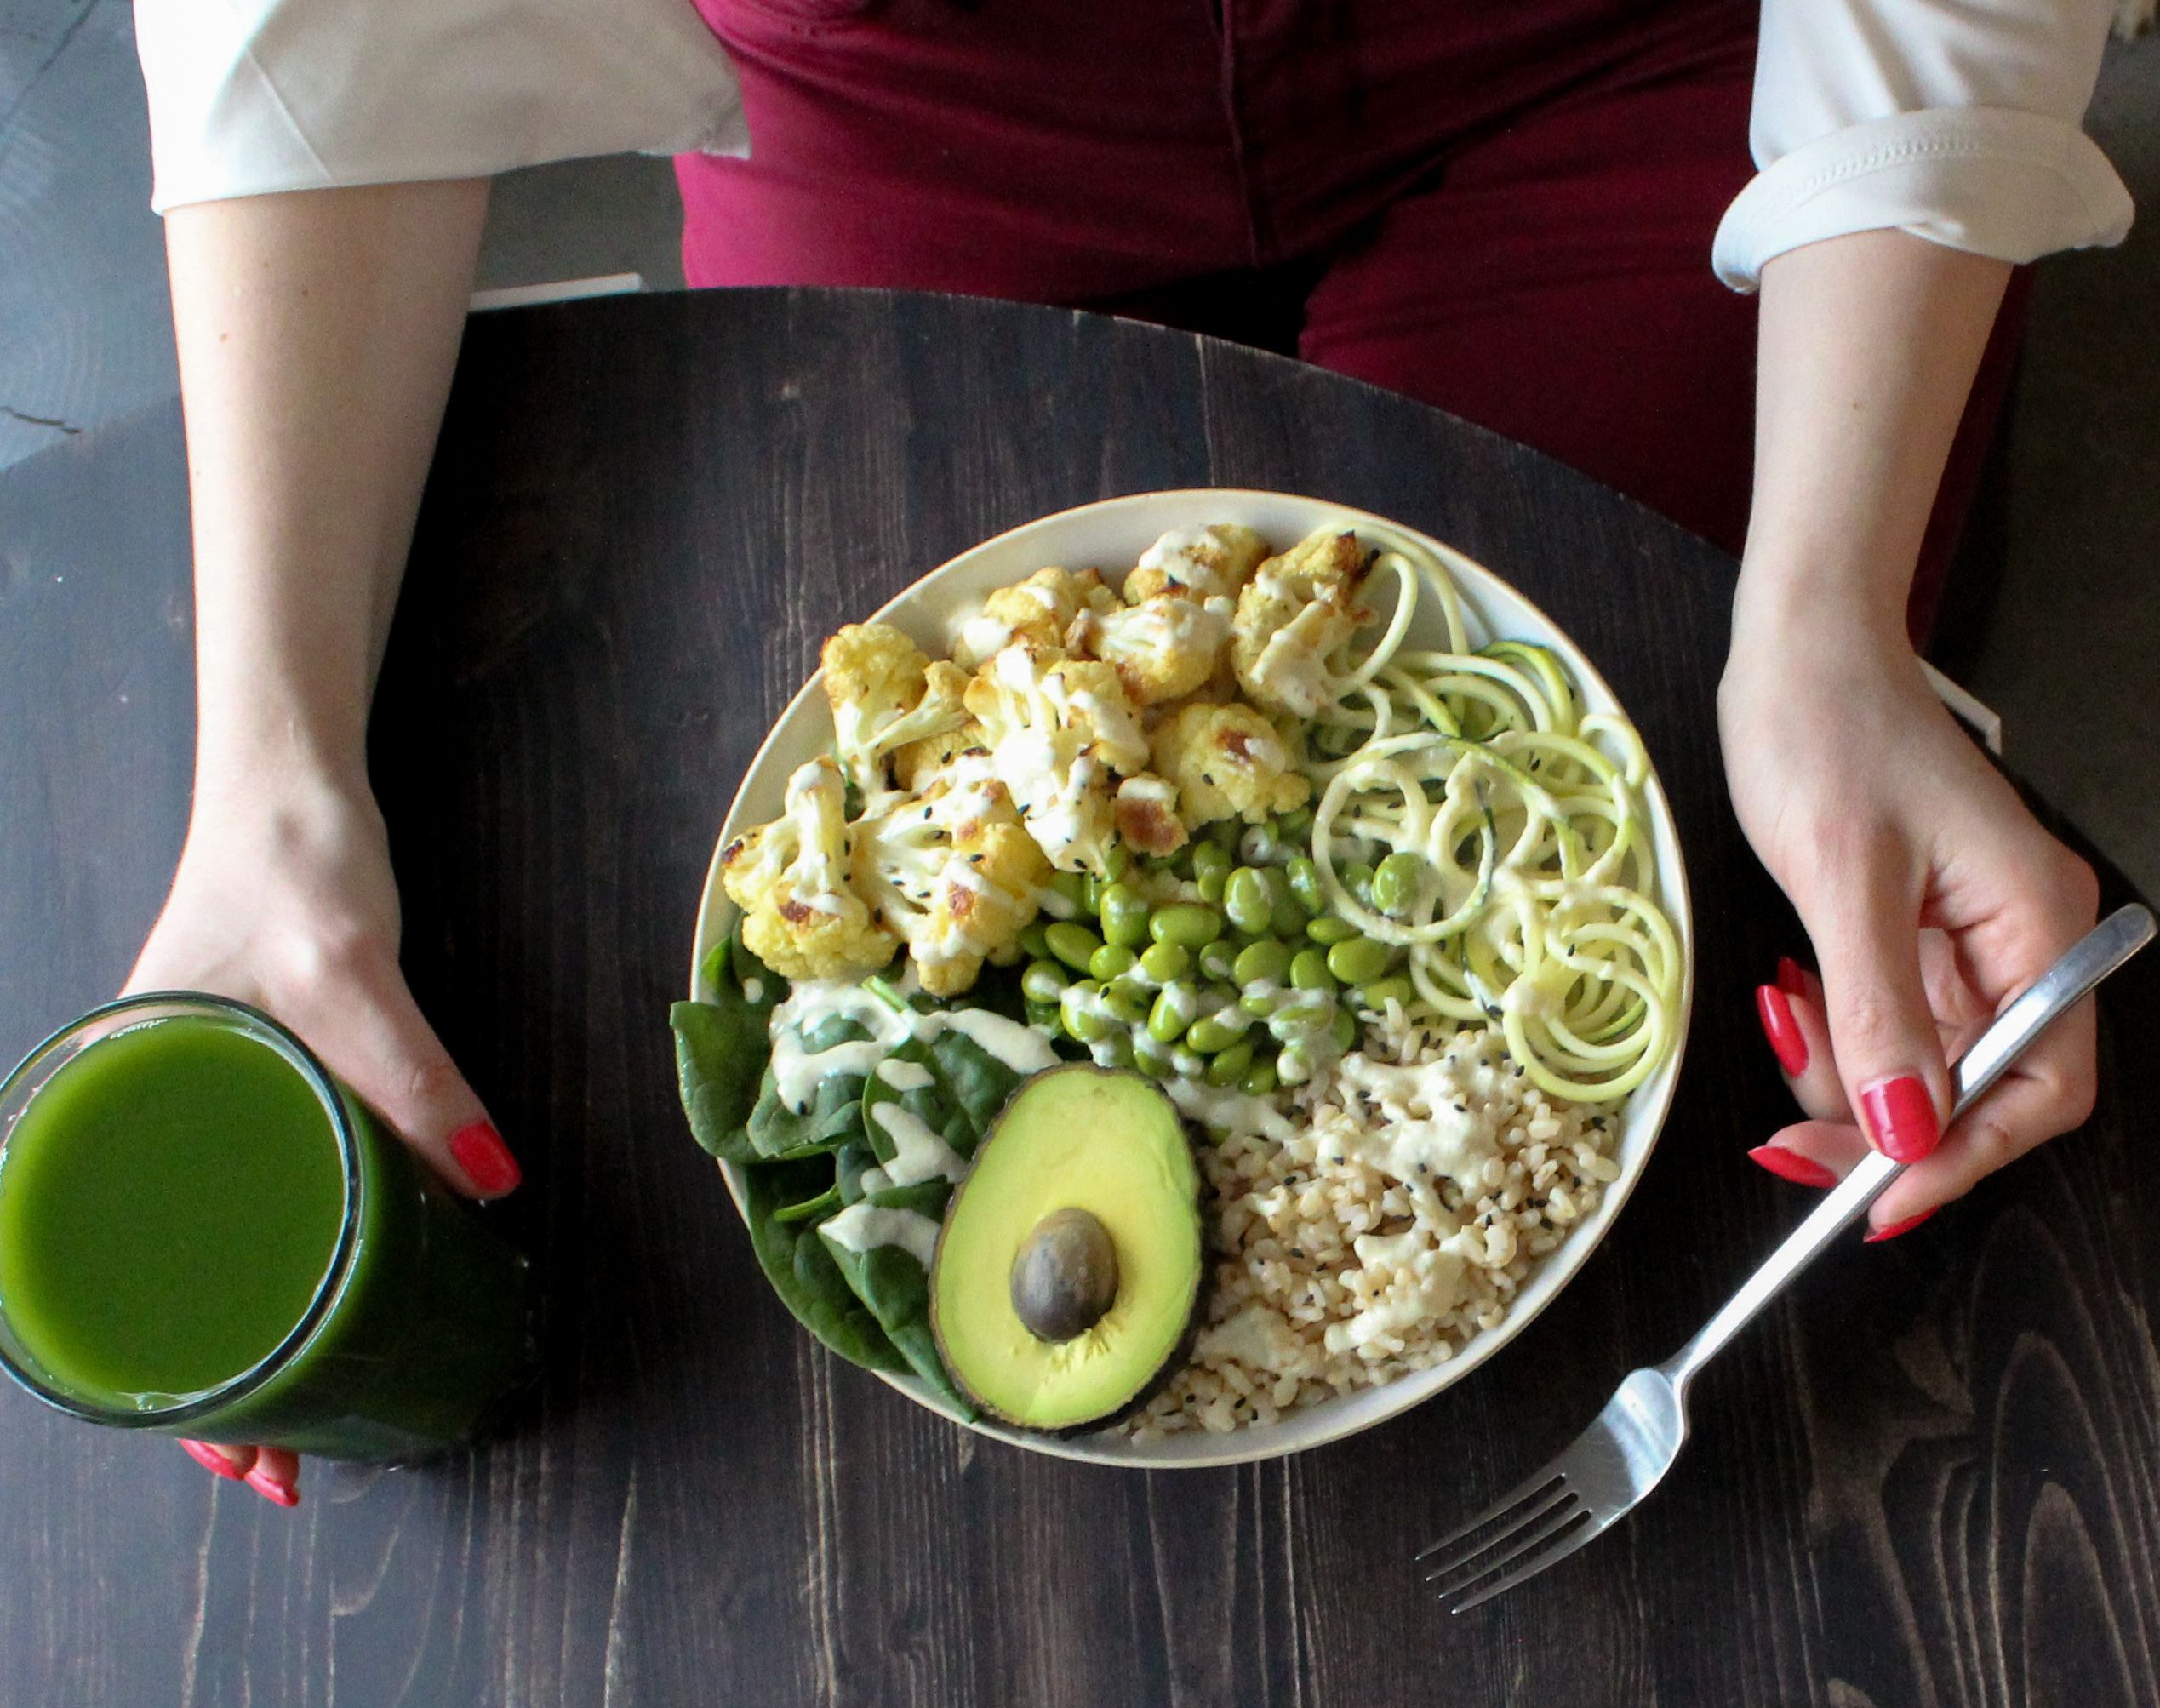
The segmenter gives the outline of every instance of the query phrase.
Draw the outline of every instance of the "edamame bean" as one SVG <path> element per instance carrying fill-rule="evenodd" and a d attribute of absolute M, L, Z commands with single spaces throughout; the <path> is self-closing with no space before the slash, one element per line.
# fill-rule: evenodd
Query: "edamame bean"
<path fill-rule="evenodd" d="M 1335 916 L 1329 915 L 1312 919 L 1306 928 L 1306 934 L 1312 941 L 1330 948 L 1358 934 L 1357 927 L 1349 922 Z"/>
<path fill-rule="evenodd" d="M 1238 1082 L 1238 1089 L 1249 1096 L 1266 1096 L 1277 1088 L 1278 1079 L 1276 1061 L 1271 1058 L 1264 1058 L 1254 1062 L 1241 1077 Z"/>
<path fill-rule="evenodd" d="M 1132 864 L 1132 855 L 1129 848 L 1121 841 L 1113 841 L 1106 856 L 1105 864 L 1109 877 L 1113 881 L 1122 879 Z"/>
<path fill-rule="evenodd" d="M 1118 882 L 1104 891 L 1100 911 L 1103 937 L 1106 942 L 1138 950 L 1147 942 L 1148 904 L 1144 895 L 1127 883 Z"/>
<path fill-rule="evenodd" d="M 1186 1035 L 1186 1047 L 1197 1053 L 1211 1055 L 1240 1040 L 1249 1021 L 1237 1008 L 1231 1008 L 1214 1015 L 1206 1016 L 1194 1020 Z"/>
<path fill-rule="evenodd" d="M 1260 869 L 1261 877 L 1266 887 L 1271 904 L 1267 932 L 1278 937 L 1293 938 L 1304 930 L 1308 918 L 1301 903 L 1296 899 L 1285 868 L 1272 866 Z"/>
<path fill-rule="evenodd" d="M 1220 939 L 1201 948 L 1197 962 L 1203 977 L 1212 981 L 1226 982 L 1231 979 L 1238 947 L 1229 940 Z"/>
<path fill-rule="evenodd" d="M 1224 906 L 1232 923 L 1241 930 L 1258 937 L 1267 931 L 1272 918 L 1273 899 L 1260 871 L 1245 865 L 1228 873 L 1224 891 Z"/>
<path fill-rule="evenodd" d="M 1338 1008 L 1331 1025 L 1331 1035 L 1337 1052 L 1347 1051 L 1354 1046 L 1357 1037 L 1357 1022 L 1347 1008 Z"/>
<path fill-rule="evenodd" d="M 1189 1080 L 1199 1080 L 1204 1072 L 1208 1059 L 1185 1049 L 1177 1049 L 1173 1052 L 1172 1063 L 1174 1071 L 1179 1077 Z"/>
<path fill-rule="evenodd" d="M 1279 989 L 1271 986 L 1260 986 L 1246 991 L 1238 999 L 1238 1005 L 1243 1011 L 1257 1019 L 1266 1020 L 1272 1017 L 1286 999 Z"/>
<path fill-rule="evenodd" d="M 1080 972 L 1086 972 L 1094 953 L 1105 945 L 1094 932 L 1074 922 L 1060 921 L 1049 926 L 1045 933 L 1049 947 L 1054 957 Z"/>
<path fill-rule="evenodd" d="M 1240 820 L 1234 817 L 1213 821 L 1205 825 L 1199 833 L 1202 839 L 1214 843 L 1228 854 L 1234 854 L 1243 828 Z"/>
<path fill-rule="evenodd" d="M 1278 840 L 1288 845 L 1303 844 L 1308 838 L 1313 821 L 1313 814 L 1310 804 L 1295 808 L 1277 815 L 1274 821 L 1274 826 Z"/>
<path fill-rule="evenodd" d="M 1272 831 L 1266 824 L 1246 826 L 1237 842 L 1237 851 L 1240 860 L 1249 866 L 1263 866 L 1271 865 L 1281 857 L 1281 847 Z"/>
<path fill-rule="evenodd" d="M 1093 1057 L 1098 1065 L 1129 1069 L 1134 1065 L 1135 1054 L 1132 1034 L 1124 1028 L 1113 1028 L 1105 1038 L 1090 1047 Z"/>
<path fill-rule="evenodd" d="M 1232 864 L 1228 852 L 1213 843 L 1203 842 L 1191 848 L 1191 871 L 1203 900 L 1217 904 L 1222 900 L 1224 888 Z"/>
<path fill-rule="evenodd" d="M 1083 885 L 1083 905 L 1089 917 L 1100 916 L 1103 894 L 1109 886 L 1107 881 L 1091 872 L 1084 877 Z"/>
<path fill-rule="evenodd" d="M 1241 1038 L 1214 1055 L 1209 1064 L 1203 1077 L 1209 1085 L 1219 1088 L 1227 1088 L 1237 1083 L 1249 1070 L 1254 1056 L 1253 1046 L 1249 1040 Z"/>
<path fill-rule="evenodd" d="M 1338 983 L 1329 968 L 1326 951 L 1315 947 L 1299 951 L 1293 958 L 1290 972 L 1290 982 L 1294 988 L 1304 991 L 1334 991 Z"/>
<path fill-rule="evenodd" d="M 1093 977 L 1106 982 L 1117 978 L 1138 963 L 1139 957 L 1132 948 L 1119 945 L 1106 943 L 1091 956 L 1087 970 Z"/>
<path fill-rule="evenodd" d="M 1091 980 L 1083 980 L 1067 987 L 1060 1002 L 1060 1021 L 1068 1035 L 1084 1043 L 1092 1043 L 1106 1036 L 1115 1024 L 1099 1005 L 1100 986 Z"/>
<path fill-rule="evenodd" d="M 1422 880 L 1424 863 L 1420 855 L 1410 850 L 1399 850 L 1386 856 L 1375 869 L 1370 885 L 1374 908 L 1381 912 L 1397 917 L 1408 912 L 1415 900 Z"/>
<path fill-rule="evenodd" d="M 1237 954 L 1231 974 L 1241 988 L 1249 989 L 1255 985 L 1280 985 L 1288 976 L 1293 954 L 1285 944 L 1270 937 L 1256 940 Z"/>
<path fill-rule="evenodd" d="M 1157 1042 L 1168 1045 L 1180 1037 L 1197 1012 L 1197 997 L 1189 985 L 1175 982 L 1165 985 L 1157 997 L 1146 1021 L 1147 1031 Z"/>
<path fill-rule="evenodd" d="M 1355 992 L 1361 1008 L 1375 1013 L 1381 1011 L 1390 999 L 1406 1004 L 1414 999 L 1414 988 L 1410 980 L 1400 976 L 1381 979 L 1363 985 Z"/>
<path fill-rule="evenodd" d="M 1118 980 L 1105 986 L 1100 999 L 1104 1010 L 1128 1028 L 1145 1023 L 1150 1007 L 1150 993 L 1128 980 Z"/>
<path fill-rule="evenodd" d="M 1290 859 L 1284 870 L 1293 894 L 1309 911 L 1317 915 L 1324 911 L 1325 898 L 1316 864 L 1309 856 L 1300 854 Z"/>
<path fill-rule="evenodd" d="M 1020 933 L 1020 944 L 1024 952 L 1032 960 L 1039 961 L 1049 958 L 1051 955 L 1046 935 L 1047 922 L 1038 919 L 1030 923 Z"/>
<path fill-rule="evenodd" d="M 1085 879 L 1081 873 L 1059 871 L 1053 872 L 1049 881 L 1049 888 L 1060 896 L 1076 910 L 1083 905 L 1085 894 Z"/>
<path fill-rule="evenodd" d="M 1284 1048 L 1277 1056 L 1275 1065 L 1277 1077 L 1283 1084 L 1292 1085 L 1301 1083 L 1311 1077 L 1313 1065 L 1311 1057 L 1301 1047 L 1291 1045 Z"/>
<path fill-rule="evenodd" d="M 1222 917 L 1212 908 L 1198 903 L 1177 903 L 1160 909 L 1150 917 L 1149 933 L 1157 944 L 1173 944 L 1194 951 L 1217 939 L 1223 930 Z"/>
<path fill-rule="evenodd" d="M 1339 875 L 1343 883 L 1363 905 L 1371 906 L 1371 885 L 1374 875 L 1373 867 L 1363 862 L 1354 862 L 1340 869 Z"/>
<path fill-rule="evenodd" d="M 1159 1078 L 1166 1077 L 1172 1070 L 1172 1053 L 1167 1046 L 1158 1042 L 1144 1030 L 1130 1035 L 1134 1067 L 1151 1077 Z"/>
<path fill-rule="evenodd" d="M 1066 969 L 1055 961 L 1039 957 L 1031 963 L 1023 974 L 1021 981 L 1023 996 L 1031 1003 L 1054 1004 L 1061 996 L 1069 981 Z"/>
<path fill-rule="evenodd" d="M 1387 970 L 1392 957 L 1390 947 L 1367 937 L 1355 936 L 1334 945 L 1328 951 L 1326 958 L 1328 968 L 1340 983 L 1353 985 L 1365 985 L 1380 978 Z"/>
<path fill-rule="evenodd" d="M 1140 957 L 1140 970 L 1158 986 L 1182 978 L 1191 970 L 1192 957 L 1190 951 L 1181 945 L 1171 942 L 1157 942 L 1150 945 Z"/>
<path fill-rule="evenodd" d="M 1054 1002 L 1040 1002 L 1030 999 L 1024 1003 L 1025 1019 L 1031 1026 L 1054 1027 L 1060 1025 L 1060 1005 Z"/>

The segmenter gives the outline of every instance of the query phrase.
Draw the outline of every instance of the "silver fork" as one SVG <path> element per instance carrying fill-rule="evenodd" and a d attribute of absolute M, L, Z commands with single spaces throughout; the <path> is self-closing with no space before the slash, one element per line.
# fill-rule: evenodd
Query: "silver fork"
<path fill-rule="evenodd" d="M 1459 1614 L 1533 1576 L 1589 1542 L 1647 1498 L 1671 1467 L 1688 1437 L 1687 1397 L 1692 1380 L 1784 1286 L 1860 1216 L 1903 1170 L 1901 1166 L 1871 1151 L 1694 1337 L 1665 1362 L 1631 1372 L 1589 1428 L 1551 1462 L 1471 1520 L 1420 1552 L 1427 1584 Z M 2047 1027 L 2153 937 L 2156 922 L 2146 908 L 2133 903 L 2104 919 L 1992 1022 L 1953 1068 L 1954 1115 L 1963 1113 Z"/>

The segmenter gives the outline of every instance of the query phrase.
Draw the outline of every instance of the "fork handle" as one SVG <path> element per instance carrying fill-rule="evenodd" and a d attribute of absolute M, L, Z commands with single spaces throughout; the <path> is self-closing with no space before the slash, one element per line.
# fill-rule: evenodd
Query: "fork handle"
<path fill-rule="evenodd" d="M 2134 903 L 2116 911 L 2084 936 L 1991 1023 L 1951 1070 L 1954 1120 L 1963 1114 L 2041 1033 L 2154 937 L 2153 914 Z M 1681 1388 L 1739 1333 L 1786 1283 L 1859 1219 L 1905 1168 L 1872 1149 L 1679 1352 L 1657 1368 Z"/>

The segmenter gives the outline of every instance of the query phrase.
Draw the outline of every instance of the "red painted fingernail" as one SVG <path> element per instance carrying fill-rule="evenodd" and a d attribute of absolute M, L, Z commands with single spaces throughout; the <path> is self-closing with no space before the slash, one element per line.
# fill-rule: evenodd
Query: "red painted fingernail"
<path fill-rule="evenodd" d="M 188 1455 L 200 1465 L 220 1477 L 231 1480 L 244 1480 L 245 1472 L 225 1455 L 203 1442 L 191 1439 L 179 1438 L 178 1443 Z"/>
<path fill-rule="evenodd" d="M 1906 1075 L 1877 1082 L 1862 1091 L 1860 1100 L 1868 1131 L 1877 1149 L 1894 1161 L 1907 1164 L 1920 1161 L 1931 1153 L 1940 1141 L 1940 1125 L 1933 1101 L 1923 1082 L 1917 1076 Z"/>
<path fill-rule="evenodd" d="M 1780 957 L 1775 982 L 1779 989 L 1789 997 L 1807 995 L 1807 974 L 1797 962 L 1790 957 Z"/>
<path fill-rule="evenodd" d="M 1826 1188 L 1837 1185 L 1838 1178 L 1826 1168 L 1798 1153 L 1772 1143 L 1752 1149 L 1747 1154 L 1753 1162 L 1780 1178 L 1808 1187 Z"/>
<path fill-rule="evenodd" d="M 1903 1220 L 1870 1232 L 1865 1237 L 1864 1242 L 1877 1242 L 1893 1238 L 1916 1227 L 1933 1215 L 1935 1209 L 1931 1208 Z"/>
<path fill-rule="evenodd" d="M 289 1508 L 298 1505 L 300 1497 L 297 1488 L 272 1477 L 260 1465 L 247 1473 L 243 1480 L 260 1494 L 281 1506 Z"/>
<path fill-rule="evenodd" d="M 1805 1071 L 1809 1059 L 1809 1050 L 1785 992 L 1775 985 L 1763 985 L 1757 992 L 1758 1015 L 1763 1031 L 1786 1077 L 1797 1077 Z"/>
<path fill-rule="evenodd" d="M 495 1128 L 488 1121 L 483 1120 L 472 1122 L 453 1134 L 449 1142 L 450 1151 L 476 1186 L 483 1193 L 496 1195 L 508 1192 L 520 1184 L 523 1172 Z"/>

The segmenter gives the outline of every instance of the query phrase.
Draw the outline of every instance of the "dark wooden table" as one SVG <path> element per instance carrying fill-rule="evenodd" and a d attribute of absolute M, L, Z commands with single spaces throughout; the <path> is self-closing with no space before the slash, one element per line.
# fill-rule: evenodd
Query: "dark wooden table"
<path fill-rule="evenodd" d="M 13 1705 L 922 1704 L 926 1707 L 1455 1704 L 2151 1705 L 2160 1698 L 2160 1391 L 2151 1134 L 2160 958 L 2123 974 L 2103 1004 L 2101 1106 L 2094 1120 L 1893 1245 L 1838 1249 L 1730 1351 L 1698 1391 L 1698 1438 L 1656 1499 L 1614 1534 L 1491 1607 L 1452 1620 L 1422 1595 L 1410 1552 L 1570 1438 L 1628 1368 L 1671 1351 L 1809 1202 L 1744 1160 L 1786 1109 L 1750 994 L 1803 937 L 1742 843 L 1723 796 L 1711 706 L 1734 566 L 1708 547 L 1546 460 L 1417 405 L 1270 357 L 1087 316 L 935 299 L 782 292 L 619 300 L 489 317 L 472 326 L 380 695 L 373 757 L 405 894 L 413 985 L 518 1148 L 529 1182 L 500 1213 L 544 1262 L 547 1379 L 530 1423 L 514 1437 L 418 1471 L 311 1468 L 296 1514 L 204 1477 L 162 1442 L 93 1432 L 0 1392 L 0 1702 Z M 714 835 L 740 771 L 827 632 L 973 541 L 1038 514 L 1118 492 L 1209 483 L 1281 488 L 1369 507 L 1453 541 L 1514 580 L 1578 637 L 1637 717 L 1675 804 L 1695 888 L 1700 991 L 1681 1095 L 1648 1174 L 1608 1242 L 1557 1303 L 1489 1368 L 1397 1422 L 1329 1449 L 1241 1471 L 1133 1475 L 1031 1456 L 963 1434 L 812 1346 L 763 1285 L 731 1206 L 677 1112 L 666 1026 Z M 0 479 L 0 1048 L 9 1055 L 116 985 L 155 910 L 183 828 L 191 720 L 185 511 L 176 415 L 168 408 L 66 447 Z"/>

